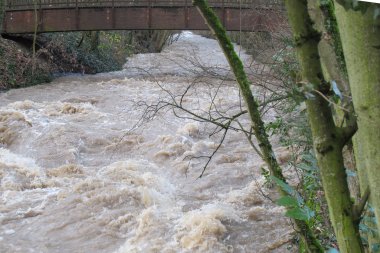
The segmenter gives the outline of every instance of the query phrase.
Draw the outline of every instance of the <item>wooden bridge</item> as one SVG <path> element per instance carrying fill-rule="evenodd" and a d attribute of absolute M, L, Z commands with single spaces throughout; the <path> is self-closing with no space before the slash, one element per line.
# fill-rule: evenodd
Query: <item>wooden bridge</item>
<path fill-rule="evenodd" d="M 101 30 L 144 30 L 148 29 L 167 30 L 204 30 L 208 29 L 204 21 L 190 0 L 6 0 L 3 10 L 2 32 L 10 34 L 19 33 L 48 32 Z M 218 14 L 227 30 L 234 31 L 275 31 L 282 19 L 279 13 L 280 0 L 209 0 L 209 4 Z"/>

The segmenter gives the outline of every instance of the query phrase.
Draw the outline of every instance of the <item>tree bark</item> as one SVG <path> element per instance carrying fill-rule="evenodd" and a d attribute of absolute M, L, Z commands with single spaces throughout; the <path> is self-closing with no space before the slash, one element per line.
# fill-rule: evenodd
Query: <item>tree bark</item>
<path fill-rule="evenodd" d="M 336 127 L 329 103 L 320 94 L 327 96 L 330 87 L 325 81 L 323 76 L 318 47 L 320 40 L 320 34 L 314 28 L 308 12 L 307 0 L 286 0 L 285 2 L 288 13 L 290 24 L 293 30 L 297 53 L 301 68 L 304 85 L 311 85 L 313 90 L 317 92 L 314 98 L 306 101 L 308 116 L 312 131 L 314 148 L 320 170 L 323 187 L 328 205 L 330 217 L 337 239 L 341 253 L 359 253 L 363 251 L 357 223 L 354 216 L 354 211 L 350 196 L 345 169 L 343 163 L 342 148 L 350 137 L 349 133 L 341 128 Z"/>
<path fill-rule="evenodd" d="M 379 14 L 380 8 L 380 4 L 372 4 L 366 3 L 365 9 L 355 11 L 351 8 L 346 9 L 336 2 L 335 9 L 343 46 L 352 95 L 354 105 L 358 120 L 358 132 L 356 133 L 355 152 L 359 173 L 363 175 L 364 180 L 368 180 L 371 194 L 371 202 L 375 211 L 378 229 L 380 229 L 380 122 L 380 18 Z M 365 3 L 361 3 L 362 7 Z"/>
<path fill-rule="evenodd" d="M 92 52 L 96 52 L 96 53 L 98 52 L 98 48 L 100 44 L 100 32 L 98 31 L 92 31 L 89 33 L 90 41 L 90 49 Z"/>

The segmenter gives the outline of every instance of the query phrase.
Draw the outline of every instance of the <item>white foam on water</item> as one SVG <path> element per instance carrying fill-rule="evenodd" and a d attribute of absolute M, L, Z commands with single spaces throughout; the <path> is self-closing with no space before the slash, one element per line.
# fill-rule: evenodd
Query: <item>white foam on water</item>
<path fill-rule="evenodd" d="M 206 124 L 175 117 L 170 109 L 160 113 L 136 129 L 144 110 L 135 103 L 142 100 L 148 104 L 167 99 L 167 95 L 162 88 L 169 89 L 175 94 L 181 94 L 200 72 L 199 62 L 217 74 L 229 75 L 229 67 L 215 40 L 205 38 L 189 32 L 183 32 L 178 41 L 164 49 L 162 53 L 136 55 L 129 59 L 122 71 L 92 76 L 68 76 L 57 79 L 50 84 L 13 90 L 0 94 L 0 251 L 5 253 L 26 252 L 116 252 L 120 253 L 143 252 L 187 253 L 198 252 L 206 253 L 225 252 L 287 252 L 286 247 L 292 231 L 291 227 L 282 216 L 283 210 L 275 207 L 258 189 L 263 185 L 259 168 L 262 162 L 238 132 L 230 132 L 201 179 L 199 178 L 206 158 L 218 147 L 221 135 L 209 136 L 213 128 Z M 220 89 L 220 81 L 209 76 L 203 81 L 198 83 L 183 102 L 188 108 L 201 114 L 210 107 L 210 93 L 218 91 L 213 104 L 223 110 L 229 110 L 233 113 L 239 110 L 238 91 L 233 83 L 228 83 Z M 250 62 L 250 57 L 242 53 L 243 62 Z M 249 119 L 242 117 L 241 124 L 249 124 Z M 273 191 L 263 191 L 273 196 Z"/>

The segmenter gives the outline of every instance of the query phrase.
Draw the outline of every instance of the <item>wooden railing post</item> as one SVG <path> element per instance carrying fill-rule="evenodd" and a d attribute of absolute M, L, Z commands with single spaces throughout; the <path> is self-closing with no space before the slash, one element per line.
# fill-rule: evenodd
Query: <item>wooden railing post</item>
<path fill-rule="evenodd" d="M 114 0 L 112 0 L 112 28 L 115 29 L 116 18 L 115 17 L 115 5 Z"/>
<path fill-rule="evenodd" d="M 185 10 L 184 8 L 185 14 L 185 28 L 188 29 L 189 27 L 189 0 L 185 0 L 185 8 L 184 6 Z"/>
<path fill-rule="evenodd" d="M 79 30 L 80 24 L 79 25 L 80 21 L 79 9 L 78 0 L 75 0 L 75 12 L 76 20 L 75 18 L 76 22 L 76 30 Z"/>
<path fill-rule="evenodd" d="M 225 28 L 226 26 L 226 19 L 225 15 L 226 17 L 225 8 L 225 0 L 222 0 L 222 23 Z"/>
<path fill-rule="evenodd" d="M 43 26 L 43 15 L 42 4 L 42 0 L 38 0 L 39 6 L 39 11 L 38 9 L 39 17 L 38 25 L 37 28 L 38 26 L 38 31 L 42 31 L 43 29 L 42 30 Z"/>
<path fill-rule="evenodd" d="M 153 0 L 148 0 L 148 28 L 151 29 L 152 25 L 152 18 L 151 7 L 152 3 L 151 1 Z"/>

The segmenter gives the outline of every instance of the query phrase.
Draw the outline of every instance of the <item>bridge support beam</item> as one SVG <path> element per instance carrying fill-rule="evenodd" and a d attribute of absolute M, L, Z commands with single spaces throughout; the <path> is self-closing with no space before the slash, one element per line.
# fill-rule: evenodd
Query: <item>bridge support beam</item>
<path fill-rule="evenodd" d="M 77 6 L 73 8 L 49 9 L 38 9 L 40 23 L 39 32 L 83 31 L 90 30 L 145 30 L 149 29 L 166 30 L 208 30 L 207 26 L 198 12 L 195 7 L 180 6 L 182 7 L 113 7 L 113 6 L 101 8 L 78 8 Z M 226 29 L 232 31 L 273 31 L 277 29 L 284 19 L 276 12 L 272 10 L 268 10 L 242 9 L 222 7 L 223 8 L 215 8 L 216 12 L 224 22 Z M 4 33 L 34 33 L 34 22 L 33 20 L 34 10 L 15 10 L 13 11 L 6 11 L 4 19 Z"/>

